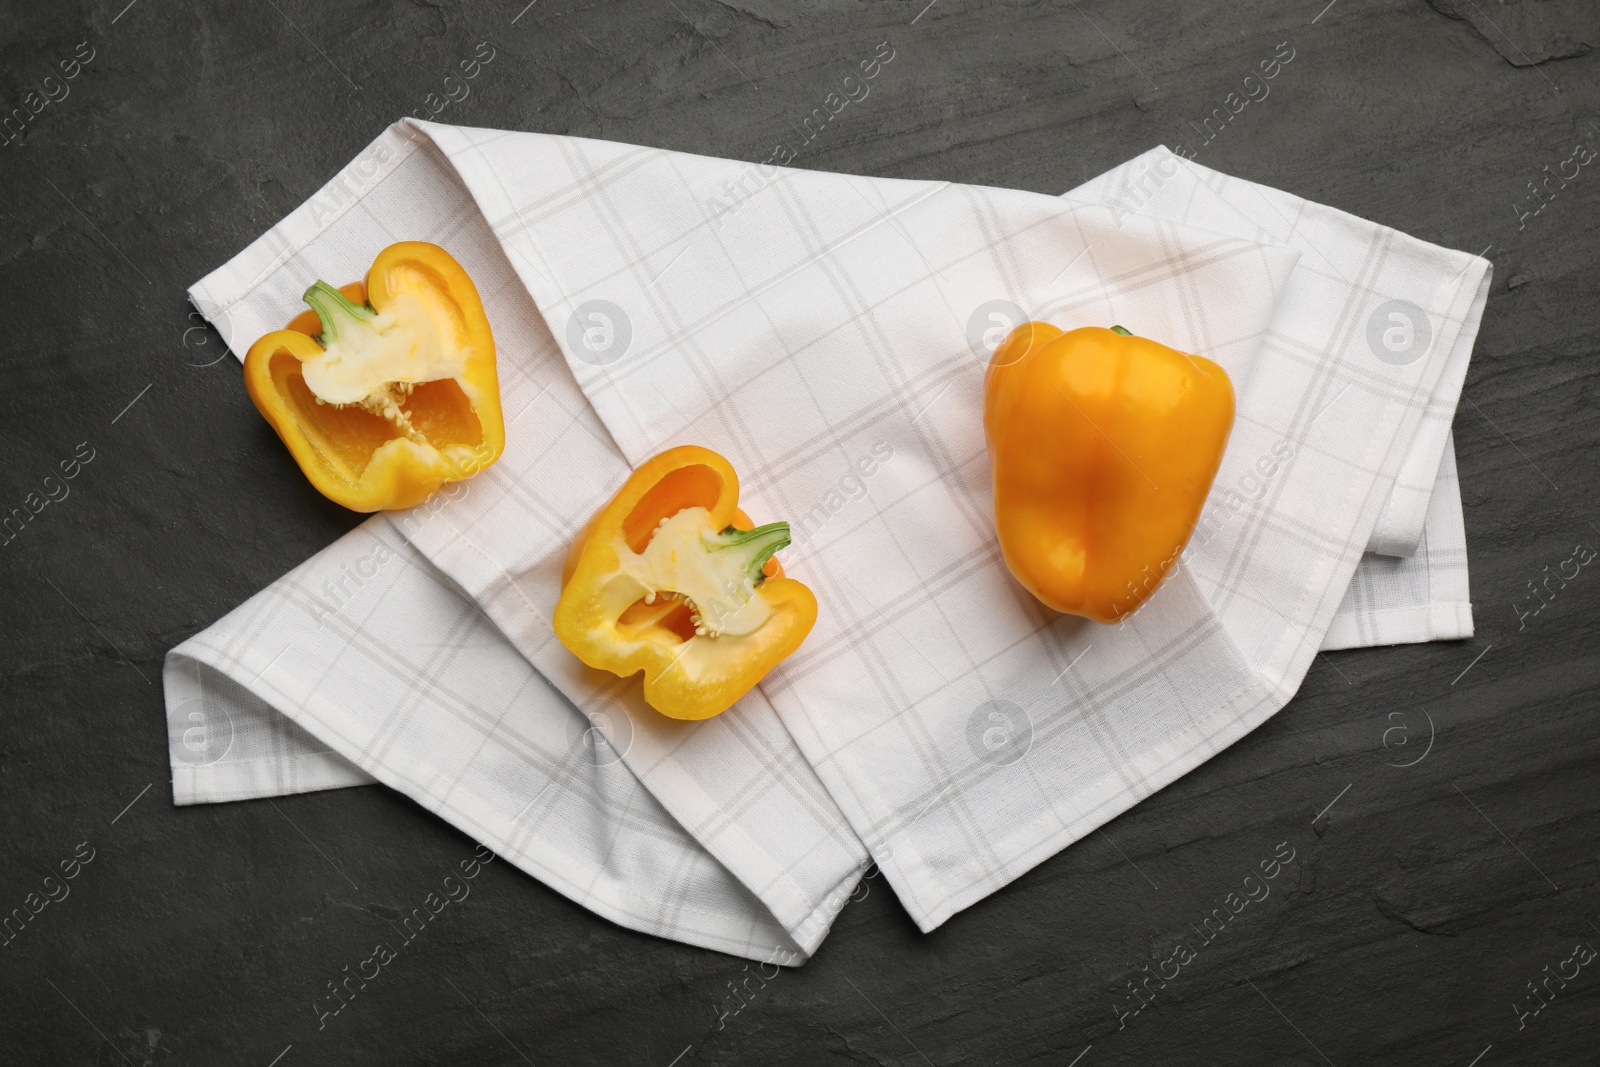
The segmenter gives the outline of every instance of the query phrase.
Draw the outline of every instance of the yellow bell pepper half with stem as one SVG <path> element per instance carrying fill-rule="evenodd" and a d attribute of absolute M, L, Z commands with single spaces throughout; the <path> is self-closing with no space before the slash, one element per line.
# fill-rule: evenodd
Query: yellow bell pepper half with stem
<path fill-rule="evenodd" d="M 992 474 L 994 515 L 1004 559 L 1016 579 L 1050 609 L 1106 623 L 1121 621 L 1142 605 L 1166 578 L 1192 534 L 1223 457 L 1235 413 L 1234 391 L 1225 371 L 1215 363 L 1133 335 L 1121 328 L 1086 327 L 1065 332 L 1043 322 L 1028 322 L 1014 329 L 994 352 L 986 373 L 984 419 Z"/>
<path fill-rule="evenodd" d="M 337 289 L 319 280 L 303 296 L 312 309 L 251 345 L 244 364 L 245 384 L 256 407 L 278 433 L 308 479 L 325 496 L 350 509 L 363 512 L 410 507 L 423 501 L 444 483 L 468 477 L 496 461 L 505 447 L 494 342 L 479 295 L 467 274 L 443 248 L 422 242 L 401 242 L 380 251 L 364 281 Z"/>
<path fill-rule="evenodd" d="M 730 707 L 803 642 L 817 618 L 817 602 L 806 585 L 785 577 L 773 554 L 791 542 L 786 521 L 754 527 L 738 508 L 739 481 L 730 463 L 718 453 L 696 446 L 680 446 L 642 463 L 575 541 L 566 561 L 563 589 L 553 616 L 554 632 L 563 645 L 587 665 L 625 677 L 644 671 L 644 700 L 668 718 L 706 720 Z"/>

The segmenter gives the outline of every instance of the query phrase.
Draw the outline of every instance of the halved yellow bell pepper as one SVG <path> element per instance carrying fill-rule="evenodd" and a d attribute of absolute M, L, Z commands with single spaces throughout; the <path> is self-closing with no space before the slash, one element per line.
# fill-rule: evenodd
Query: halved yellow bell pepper
<path fill-rule="evenodd" d="M 642 463 L 573 543 L 565 568 L 563 589 L 554 614 L 554 633 L 585 664 L 624 677 L 644 671 L 644 700 L 669 718 L 701 720 L 725 711 L 800 645 L 816 621 L 817 603 L 808 587 L 784 576 L 772 555 L 791 541 L 787 522 L 754 527 L 738 508 L 739 482 L 733 467 L 718 453 L 696 446 L 680 446 Z"/>
<path fill-rule="evenodd" d="M 303 296 L 312 309 L 251 345 L 244 364 L 246 387 L 257 408 L 278 433 L 309 480 L 323 495 L 357 512 L 404 508 L 420 503 L 446 482 L 465 478 L 495 462 L 505 447 L 493 337 L 479 295 L 467 274 L 444 249 L 426 242 L 401 242 L 380 251 L 364 282 L 337 289 L 319 280 Z"/>
<path fill-rule="evenodd" d="M 1190 538 L 1221 462 L 1234 419 L 1235 397 L 1226 372 L 1215 363 L 1115 329 L 1088 327 L 1065 332 L 1043 322 L 1028 322 L 1014 329 L 994 352 L 986 374 L 984 419 L 991 465 L 995 521 L 1004 558 L 1013 575 L 1048 608 L 1106 623 L 1122 620 L 1144 603 L 1164 580 Z"/>

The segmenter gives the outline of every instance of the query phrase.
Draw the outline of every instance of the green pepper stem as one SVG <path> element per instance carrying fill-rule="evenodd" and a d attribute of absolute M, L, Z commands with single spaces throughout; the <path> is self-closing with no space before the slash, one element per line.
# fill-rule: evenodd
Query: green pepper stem
<path fill-rule="evenodd" d="M 739 548 L 752 554 L 746 565 L 745 578 L 753 586 L 764 580 L 762 569 L 767 561 L 777 552 L 791 543 L 790 527 L 787 522 L 779 521 L 749 530 L 743 531 L 730 527 L 722 531 L 717 538 L 716 550 Z"/>
<path fill-rule="evenodd" d="M 341 326 L 370 326 L 377 316 L 371 309 L 355 303 L 338 290 L 325 282 L 318 280 L 303 295 L 303 299 L 318 315 L 322 326 L 321 335 L 323 348 L 327 348 L 338 340 Z"/>
<path fill-rule="evenodd" d="M 1124 336 L 1134 336 L 1131 331 L 1119 325 L 1115 325 L 1110 329 L 1115 333 Z"/>

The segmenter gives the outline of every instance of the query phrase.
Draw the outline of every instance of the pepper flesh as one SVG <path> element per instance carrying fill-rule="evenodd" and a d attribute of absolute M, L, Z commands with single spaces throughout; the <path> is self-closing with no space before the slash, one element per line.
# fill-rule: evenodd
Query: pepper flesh
<path fill-rule="evenodd" d="M 640 466 L 574 542 L 564 569 L 563 589 L 553 617 L 555 636 L 585 664 L 626 678 L 643 670 L 645 702 L 673 719 L 697 720 L 713 717 L 734 704 L 804 640 L 816 620 L 817 602 L 807 586 L 785 577 L 772 554 L 789 543 L 789 526 L 781 521 L 754 528 L 737 506 L 739 486 L 733 467 L 718 453 L 696 446 L 681 446 L 660 454 Z"/>
<path fill-rule="evenodd" d="M 991 466 L 995 521 L 1004 558 L 1013 575 L 1041 602 L 1057 611 L 1107 623 L 1122 620 L 1146 601 L 1164 580 L 1190 538 L 1219 467 L 1232 426 L 1235 404 L 1231 382 L 1221 366 L 1124 331 L 1090 327 L 1064 332 L 1043 322 L 1028 322 L 1014 329 L 994 352 L 986 373 L 984 420 Z"/>
<path fill-rule="evenodd" d="M 303 296 L 312 309 L 251 345 L 244 364 L 246 387 L 258 410 L 275 429 L 311 483 L 328 498 L 355 511 L 407 508 L 421 502 L 446 482 L 465 478 L 495 462 L 505 447 L 493 337 L 478 294 L 469 276 L 443 248 L 422 242 L 400 242 L 379 252 L 365 281 L 337 289 L 319 280 Z"/>

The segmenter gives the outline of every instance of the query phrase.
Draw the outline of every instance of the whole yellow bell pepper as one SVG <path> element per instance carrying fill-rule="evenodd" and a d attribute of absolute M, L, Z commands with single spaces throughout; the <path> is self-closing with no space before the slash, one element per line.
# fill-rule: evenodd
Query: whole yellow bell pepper
<path fill-rule="evenodd" d="M 357 512 L 404 508 L 422 502 L 445 482 L 465 478 L 497 460 L 505 446 L 494 343 L 481 301 L 469 276 L 443 248 L 422 242 L 401 242 L 380 251 L 364 282 L 337 289 L 319 280 L 303 296 L 313 310 L 301 314 L 286 329 L 268 333 L 251 346 L 244 363 L 245 385 L 257 408 L 278 433 L 309 480 L 323 495 Z"/>
<path fill-rule="evenodd" d="M 738 507 L 739 483 L 733 467 L 720 454 L 697 446 L 680 446 L 642 463 L 576 540 L 569 554 L 553 623 L 556 637 L 585 664 L 624 677 L 643 671 L 645 702 L 673 719 L 700 720 L 724 712 L 801 644 L 815 622 L 818 604 L 807 586 L 785 577 L 772 555 L 791 541 L 787 522 L 774 522 L 754 529 Z"/>
<path fill-rule="evenodd" d="M 1190 538 L 1219 467 L 1233 424 L 1235 401 L 1229 377 L 1219 365 L 1115 328 L 1086 327 L 1065 332 L 1043 322 L 1028 322 L 1014 329 L 994 352 L 986 373 L 984 420 L 991 466 L 995 521 L 1004 558 L 1013 575 L 1048 608 L 1107 624 L 1124 619 L 1146 601 L 1163 581 Z"/>

